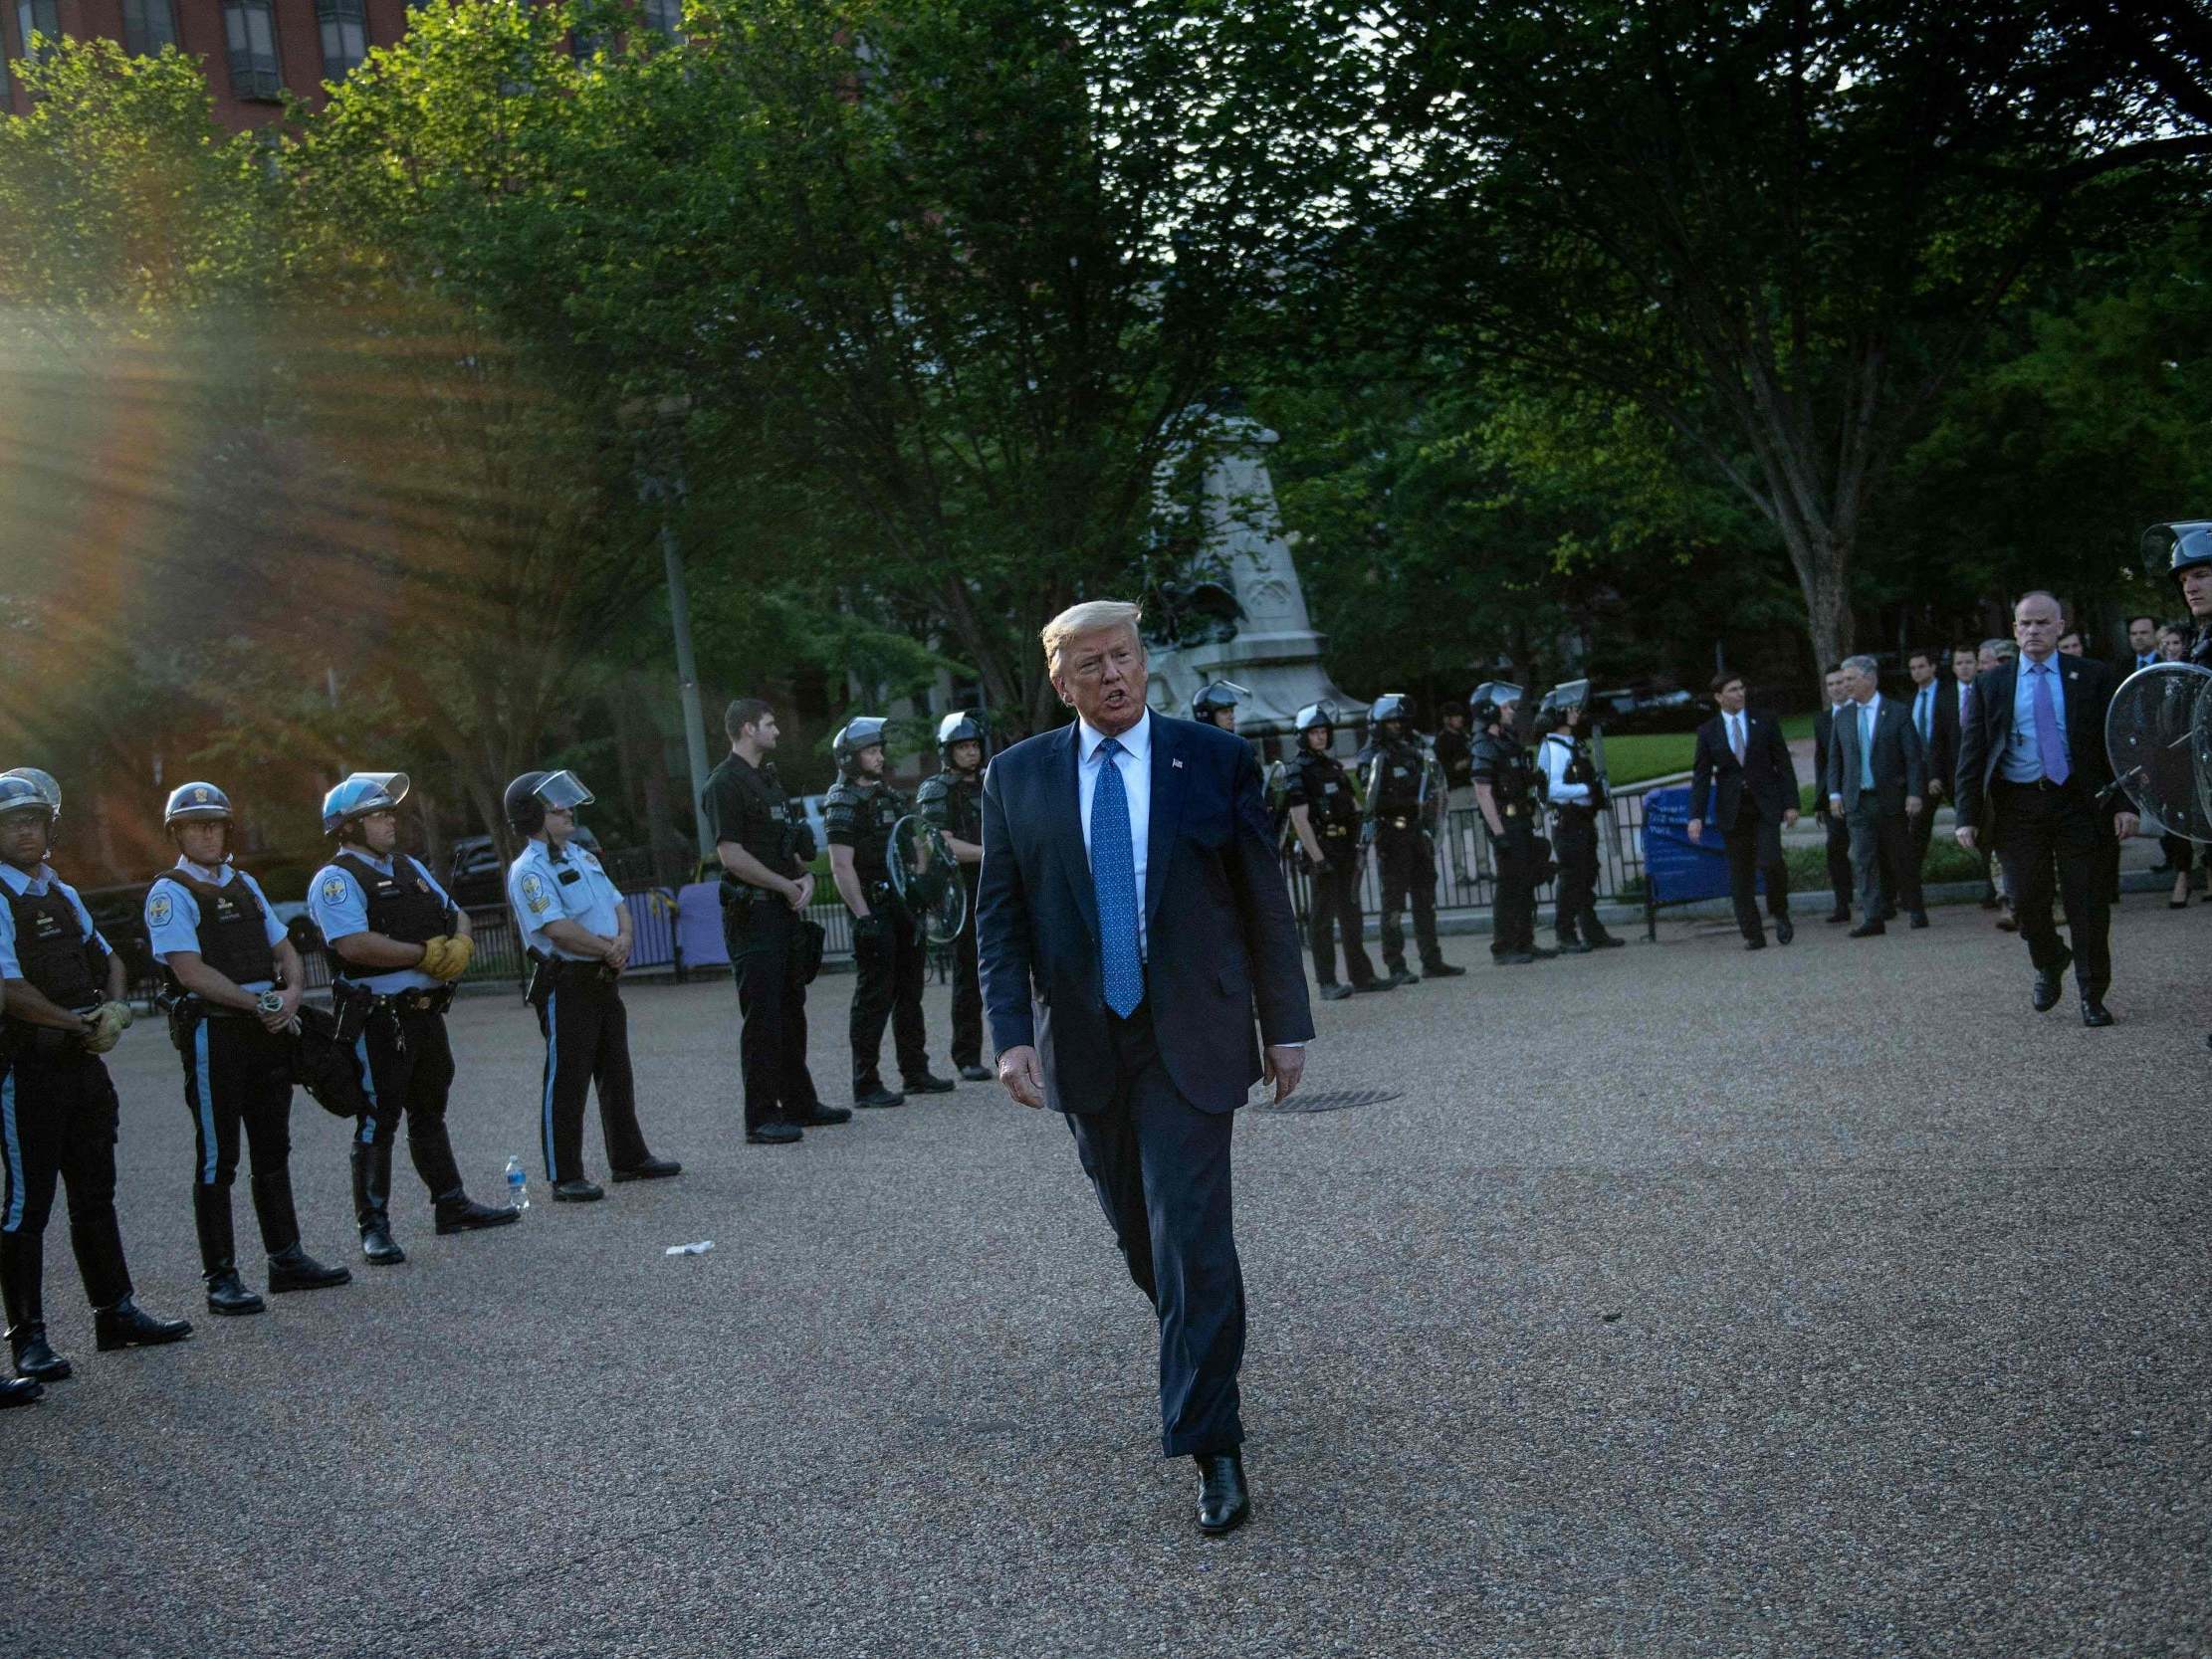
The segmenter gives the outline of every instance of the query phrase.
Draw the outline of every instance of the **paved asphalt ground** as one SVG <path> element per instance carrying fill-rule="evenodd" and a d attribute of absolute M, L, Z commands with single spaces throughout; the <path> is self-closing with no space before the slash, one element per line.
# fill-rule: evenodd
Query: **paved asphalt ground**
<path fill-rule="evenodd" d="M 350 1288 L 279 1299 L 264 1317 L 216 1322 L 200 1306 L 187 1195 L 190 1133 L 163 1034 L 141 1025 L 120 1050 L 122 1218 L 143 1302 L 200 1324 L 179 1348 L 99 1355 L 59 1221 L 50 1237 L 50 1323 L 79 1374 L 0 1422 L 0 1638 L 8 1652 L 66 1655 L 939 1655 L 2196 1654 L 2212 1648 L 2207 992 L 2212 917 L 2133 896 L 2116 921 L 2115 1029 L 2029 1011 L 2025 951 L 1972 908 L 1938 911 L 1933 930 L 1852 944 L 1814 919 L 1793 947 L 1746 957 L 1724 928 L 1670 926 L 1659 943 L 1525 970 L 1491 969 L 1479 938 L 1446 941 L 1468 977 L 1320 1008 L 1309 1090 L 1394 1089 L 1397 1100 L 1320 1114 L 1246 1114 L 1238 1132 L 1240 1233 L 1253 1317 L 1245 1381 L 1256 1521 L 1222 1544 L 1194 1537 L 1192 1467 L 1158 1458 L 1153 1338 L 1058 1122 L 975 1085 L 771 1150 L 736 1134 L 734 997 L 726 982 L 630 993 L 649 1138 L 687 1171 L 585 1208 L 540 1204 L 508 1231 L 439 1240 L 404 1161 L 395 1206 L 406 1266 L 369 1270 L 352 1251 L 340 1128 L 303 1100 L 293 1122 L 309 1245 L 355 1266 Z M 491 1198 L 510 1150 L 533 1156 L 538 1037 L 518 1003 L 480 997 L 456 1013 L 458 1144 L 476 1190 Z M 849 977 L 816 985 L 813 1065 L 836 1099 Z M 665 1246 L 710 1237 L 712 1255 L 668 1259 Z"/>

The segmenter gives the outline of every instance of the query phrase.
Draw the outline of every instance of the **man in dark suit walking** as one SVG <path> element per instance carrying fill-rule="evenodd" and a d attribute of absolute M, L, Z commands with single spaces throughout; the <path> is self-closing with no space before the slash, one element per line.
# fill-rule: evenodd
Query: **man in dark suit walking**
<path fill-rule="evenodd" d="M 1829 749 L 1829 769 L 1826 785 L 1832 816 L 1842 816 L 1849 826 L 1852 862 L 1858 877 L 1863 919 L 1851 937 L 1880 936 L 1901 898 L 1915 930 L 1928 926 L 1917 865 L 1912 858 L 1910 821 L 1924 809 L 1925 755 L 1903 707 L 1879 696 L 1876 659 L 1862 655 L 1846 659 L 1844 667 L 1851 704 L 1837 714 Z"/>
<path fill-rule="evenodd" d="M 2148 614 L 2129 617 L 2127 625 L 2128 649 L 2115 660 L 2116 682 L 2141 669 L 2152 666 L 2160 660 L 2158 648 L 2159 619 Z"/>
<path fill-rule="evenodd" d="M 1825 704 L 1815 717 L 1815 815 L 1825 832 L 1827 870 L 1835 901 L 1828 923 L 1840 924 L 1850 922 L 1853 878 L 1848 827 L 1841 817 L 1830 813 L 1826 791 L 1833 726 L 1837 712 L 1848 704 L 1845 672 L 1840 665 L 1829 669 L 1824 678 Z"/>
<path fill-rule="evenodd" d="M 1078 721 L 1012 746 L 992 762 L 984 787 L 979 940 L 983 989 L 1002 1084 L 1019 1104 L 1062 1111 L 1132 1276 L 1158 1314 L 1164 1455 L 1194 1457 L 1201 1473 L 1199 1529 L 1213 1536 L 1232 1531 L 1248 1517 L 1238 1382 L 1245 1333 L 1244 1292 L 1231 1223 L 1230 1127 L 1252 1083 L 1269 1080 L 1279 1102 L 1298 1085 L 1311 1024 L 1297 929 L 1275 850 L 1253 749 L 1227 732 L 1146 711 L 1146 658 L 1135 604 L 1098 600 L 1066 610 L 1041 631 L 1051 683 Z"/>
<path fill-rule="evenodd" d="M 1941 773 L 1938 762 L 1943 738 L 1942 706 L 1948 700 L 1956 710 L 1957 690 L 1944 670 L 1945 653 L 1938 647 L 1929 646 L 1912 650 L 1907 659 L 1912 688 L 1907 704 L 1907 718 L 1922 747 L 1925 777 L 1922 810 L 1910 821 L 1910 863 L 1916 879 L 1924 879 L 1927 850 L 1930 844 Z"/>
<path fill-rule="evenodd" d="M 1687 834 L 1693 843 L 1701 842 L 1705 822 L 1718 823 L 1724 835 L 1733 908 L 1748 949 L 1765 948 L 1766 941 L 1757 907 L 1755 881 L 1763 873 L 1777 941 L 1786 945 L 1795 937 L 1788 905 L 1788 880 L 1780 835 L 1799 817 L 1797 780 L 1786 742 L 1774 721 L 1746 712 L 1746 685 L 1740 676 L 1722 673 L 1712 683 L 1721 712 L 1701 726 L 1696 736 Z"/>
<path fill-rule="evenodd" d="M 1961 845 L 1972 850 L 1986 837 L 2004 868 L 2016 918 L 2037 971 L 2031 1001 L 2039 1013 L 2056 1005 L 2068 965 L 2075 966 L 2084 1024 L 2097 1028 L 2113 1022 L 2101 999 L 2109 984 L 2108 914 L 2103 878 L 2105 842 L 2134 835 L 2138 822 L 2124 794 L 2101 798 L 2112 778 L 2103 732 L 2106 709 L 2116 686 L 2111 667 L 2091 659 L 2061 657 L 2054 648 L 2062 625 L 2059 604 L 2048 592 L 2030 592 L 2015 607 L 2015 635 L 2021 655 L 1978 676 L 1961 736 L 1955 783 Z M 2073 946 L 2060 942 L 2052 918 L 2054 866 Z"/>

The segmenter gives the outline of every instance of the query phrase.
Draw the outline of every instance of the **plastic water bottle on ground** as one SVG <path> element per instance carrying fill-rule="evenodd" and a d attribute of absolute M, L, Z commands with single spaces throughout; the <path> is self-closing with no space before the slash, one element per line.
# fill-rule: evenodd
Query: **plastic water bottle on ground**
<path fill-rule="evenodd" d="M 511 1155 L 504 1169 L 511 1205 L 518 1210 L 527 1210 L 530 1206 L 527 1172 L 519 1155 Z"/>

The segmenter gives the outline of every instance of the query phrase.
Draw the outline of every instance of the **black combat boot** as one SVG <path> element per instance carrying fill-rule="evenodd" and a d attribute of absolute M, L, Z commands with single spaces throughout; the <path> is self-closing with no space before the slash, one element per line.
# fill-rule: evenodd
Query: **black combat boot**
<path fill-rule="evenodd" d="M 13 1377 L 0 1380 L 0 1409 L 33 1404 L 44 1394 L 44 1384 L 32 1377 Z"/>
<path fill-rule="evenodd" d="M 506 1225 L 520 1220 L 520 1211 L 512 1206 L 493 1207 L 480 1204 L 470 1198 L 462 1187 L 456 1186 L 434 1197 L 435 1230 L 439 1235 Z"/>
<path fill-rule="evenodd" d="M 116 1215 L 111 1203 L 72 1223 L 72 1242 L 89 1299 L 95 1311 L 96 1348 L 103 1352 L 129 1347 L 162 1345 L 183 1340 L 193 1329 L 187 1320 L 162 1320 L 135 1307 Z"/>
<path fill-rule="evenodd" d="M 57 1355 L 47 1342 L 43 1317 L 43 1263 L 42 1238 L 28 1233 L 0 1234 L 0 1296 L 4 1296 L 8 1339 L 17 1375 L 43 1382 L 59 1381 L 73 1374 L 71 1362 Z"/>
<path fill-rule="evenodd" d="M 196 1182 L 193 1188 L 194 1213 L 209 1312 L 219 1316 L 243 1316 L 264 1312 L 264 1300 L 243 1285 L 236 1270 L 230 1188 Z"/>
<path fill-rule="evenodd" d="M 128 1347 L 165 1345 L 182 1340 L 190 1335 L 192 1328 L 188 1321 L 159 1319 L 136 1307 L 131 1297 L 126 1294 L 113 1304 L 96 1309 L 96 1346 L 100 1351 L 111 1351 Z"/>
<path fill-rule="evenodd" d="M 388 1221 L 388 1205 L 391 1159 L 390 1142 L 364 1144 L 356 1141 L 350 1149 L 354 1203 L 364 1259 L 375 1265 L 398 1265 L 407 1259 L 391 1237 Z"/>
<path fill-rule="evenodd" d="M 268 1171 L 256 1171 L 252 1179 L 252 1193 L 269 1263 L 269 1291 L 274 1294 L 332 1287 L 350 1282 L 349 1269 L 326 1266 L 308 1254 L 302 1246 L 288 1165 Z"/>

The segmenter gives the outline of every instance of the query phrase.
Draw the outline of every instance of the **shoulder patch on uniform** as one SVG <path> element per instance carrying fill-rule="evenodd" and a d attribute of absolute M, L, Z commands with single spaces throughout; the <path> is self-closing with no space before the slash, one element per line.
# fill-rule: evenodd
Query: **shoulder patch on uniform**
<path fill-rule="evenodd" d="M 173 913 L 173 906 L 169 896 L 157 891 L 149 897 L 147 909 L 147 920 L 152 927 L 162 927 L 168 923 Z"/>
<path fill-rule="evenodd" d="M 521 883 L 521 890 L 527 909 L 534 915 L 541 915 L 551 908 L 553 901 L 541 876 L 535 873 L 525 873 Z"/>
<path fill-rule="evenodd" d="M 321 896 L 326 903 L 333 904 L 342 903 L 346 896 L 346 884 L 343 877 L 333 874 L 323 882 L 320 890 Z"/>

